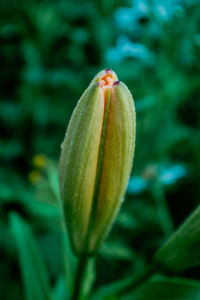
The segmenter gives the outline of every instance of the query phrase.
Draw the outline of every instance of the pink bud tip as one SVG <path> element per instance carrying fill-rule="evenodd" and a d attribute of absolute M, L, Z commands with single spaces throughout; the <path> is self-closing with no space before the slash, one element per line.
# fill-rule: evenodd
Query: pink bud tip
<path fill-rule="evenodd" d="M 108 69 L 105 69 L 106 73 L 112 73 L 113 72 L 110 68 L 106 68 Z"/>
<path fill-rule="evenodd" d="M 112 86 L 117 85 L 120 83 L 119 79 L 118 81 L 116 81 L 112 84 L 114 85 Z"/>

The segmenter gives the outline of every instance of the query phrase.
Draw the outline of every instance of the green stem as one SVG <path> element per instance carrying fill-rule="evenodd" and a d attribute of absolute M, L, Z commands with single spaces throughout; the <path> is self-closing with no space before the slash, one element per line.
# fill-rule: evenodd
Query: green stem
<path fill-rule="evenodd" d="M 159 181 L 160 180 L 156 179 L 153 185 L 152 192 L 153 197 L 155 202 L 158 214 L 163 231 L 165 237 L 169 237 L 172 233 L 174 229 L 174 227 L 170 212 L 169 211 L 169 210 L 165 196 L 162 185 Z"/>
<path fill-rule="evenodd" d="M 79 257 L 79 259 L 77 269 L 75 277 L 74 285 L 74 289 L 72 297 L 72 300 L 80 300 L 83 290 L 83 286 L 86 272 L 89 259 L 90 258 L 86 255 L 83 255 Z"/>
<path fill-rule="evenodd" d="M 121 297 L 126 295 L 131 292 L 135 289 L 139 287 L 152 276 L 157 273 L 158 273 L 160 269 L 158 265 L 154 263 L 152 263 L 152 264 L 145 268 L 144 271 L 143 271 L 134 277 L 131 281 L 121 288 L 115 293 L 115 296 Z"/>

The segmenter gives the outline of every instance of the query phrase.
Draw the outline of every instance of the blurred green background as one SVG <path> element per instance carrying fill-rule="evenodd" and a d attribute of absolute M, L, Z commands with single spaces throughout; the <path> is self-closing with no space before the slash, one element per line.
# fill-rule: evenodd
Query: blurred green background
<path fill-rule="evenodd" d="M 1 166 L 0 175 L 0 289 L 1 299 L 10 300 L 24 299 L 23 281 L 29 276 L 32 281 L 34 276 L 21 271 L 31 267 L 27 245 L 22 232 L 22 219 L 28 227 L 44 262 L 50 284 L 55 293 L 66 294 L 61 283 L 64 271 L 63 262 L 73 259 L 63 253 L 63 232 L 58 204 L 57 164 L 62 140 L 71 114 L 80 96 L 95 74 L 105 68 L 112 68 L 121 80 L 127 84 L 134 97 L 137 115 L 137 139 L 134 166 L 125 201 L 112 231 L 97 257 L 95 288 L 138 272 L 149 263 L 154 252 L 173 231 L 199 203 L 200 195 L 200 72 L 200 4 L 198 0 L 145 0 L 113 1 L 109 0 L 93 1 L 82 0 L 38 1 L 21 1 L 1 0 L 0 5 L 0 122 L 1 126 L 0 153 Z M 200 268 L 196 267 L 179 274 L 185 277 L 200 279 Z"/>

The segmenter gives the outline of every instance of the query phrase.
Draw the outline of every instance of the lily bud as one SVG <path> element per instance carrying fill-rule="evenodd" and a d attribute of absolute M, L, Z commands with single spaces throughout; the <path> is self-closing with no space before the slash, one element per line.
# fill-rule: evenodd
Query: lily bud
<path fill-rule="evenodd" d="M 135 142 L 135 128 L 136 120 L 134 104 L 131 94 L 125 84 L 119 81 L 115 73 L 111 69 L 107 69 L 97 74 L 81 97 L 72 115 L 62 146 L 59 164 L 59 177 L 61 198 L 63 202 L 64 214 L 72 246 L 76 254 L 80 254 L 84 253 L 91 254 L 97 250 L 105 238 L 116 216 L 124 197 L 131 170 L 133 158 Z"/>

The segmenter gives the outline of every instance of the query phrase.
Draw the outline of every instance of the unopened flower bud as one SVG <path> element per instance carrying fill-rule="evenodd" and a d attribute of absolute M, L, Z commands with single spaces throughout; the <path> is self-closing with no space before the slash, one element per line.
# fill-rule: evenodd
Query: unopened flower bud
<path fill-rule="evenodd" d="M 63 202 L 64 214 L 72 246 L 77 254 L 85 253 L 90 254 L 96 251 L 106 236 L 116 216 L 124 197 L 131 170 L 133 158 L 135 142 L 135 127 L 136 121 L 134 103 L 131 95 L 125 84 L 119 81 L 115 73 L 111 69 L 107 69 L 97 74 L 81 97 L 73 113 L 63 142 L 59 165 L 60 194 Z"/>

